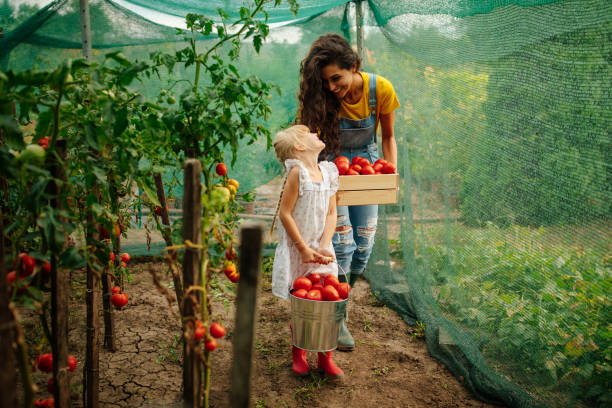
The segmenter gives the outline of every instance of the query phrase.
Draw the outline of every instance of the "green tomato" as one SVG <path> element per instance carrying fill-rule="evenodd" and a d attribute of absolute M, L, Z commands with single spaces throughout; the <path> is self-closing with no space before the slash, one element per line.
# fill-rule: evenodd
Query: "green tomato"
<path fill-rule="evenodd" d="M 166 96 L 167 95 L 167 91 L 164 89 L 163 88 L 160 92 L 161 97 L 162 96 Z"/>
<path fill-rule="evenodd" d="M 231 197 L 231 192 L 226 187 L 222 187 L 216 186 L 211 193 L 211 201 L 215 204 L 222 206 L 226 204 L 230 201 Z"/>
<path fill-rule="evenodd" d="M 176 99 L 172 96 L 168 96 L 166 100 L 166 101 L 168 104 L 172 104 L 176 103 Z"/>
<path fill-rule="evenodd" d="M 39 165 L 44 163 L 46 153 L 44 148 L 37 144 L 28 144 L 25 148 L 20 154 L 19 159 L 24 163 Z"/>

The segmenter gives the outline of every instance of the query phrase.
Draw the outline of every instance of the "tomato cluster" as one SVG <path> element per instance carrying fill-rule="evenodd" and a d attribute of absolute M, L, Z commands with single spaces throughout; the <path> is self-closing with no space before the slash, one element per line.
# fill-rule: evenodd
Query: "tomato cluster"
<path fill-rule="evenodd" d="M 339 156 L 334 161 L 338 170 L 340 175 L 364 175 L 387 174 L 394 174 L 396 171 L 396 166 L 384 159 L 379 159 L 373 164 L 370 163 L 368 159 L 356 155 L 351 161 L 345 156 Z"/>
<path fill-rule="evenodd" d="M 38 356 L 37 361 L 37 368 L 41 371 L 48 373 L 52 373 L 53 369 L 53 357 L 52 353 L 46 353 Z M 39 407 L 43 408 L 54 407 L 54 398 L 50 398 L 46 399 L 37 399 L 35 402 L 35 407 Z M 68 355 L 68 368 L 70 372 L 75 371 L 78 363 L 77 359 L 72 355 Z M 47 383 L 47 388 L 50 393 L 53 393 L 54 389 L 54 384 L 52 376 Z"/>
<path fill-rule="evenodd" d="M 226 333 L 226 329 L 220 324 L 216 322 L 213 322 L 208 330 L 210 335 L 204 338 L 204 346 L 207 351 L 214 351 L 217 347 L 216 339 L 220 339 L 224 337 Z M 206 326 L 198 319 L 196 319 L 195 322 L 194 339 L 196 342 L 202 339 L 206 334 Z"/>
<path fill-rule="evenodd" d="M 304 277 L 298 277 L 293 283 L 293 288 L 291 292 L 295 297 L 318 301 L 340 301 L 348 298 L 351 287 L 347 282 L 340 283 L 337 277 L 330 274 L 322 276 L 317 273 L 312 273 Z"/>

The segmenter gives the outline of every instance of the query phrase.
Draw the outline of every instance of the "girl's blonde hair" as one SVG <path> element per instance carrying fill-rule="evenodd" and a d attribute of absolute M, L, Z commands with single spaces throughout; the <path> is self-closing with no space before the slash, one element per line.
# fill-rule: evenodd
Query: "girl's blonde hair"
<path fill-rule="evenodd" d="M 309 133 L 310 131 L 308 127 L 304 125 L 295 125 L 277 132 L 273 143 L 276 155 L 280 162 L 284 163 L 286 159 L 293 158 L 295 157 L 294 150 L 296 145 L 300 140 L 301 137 Z"/>
<path fill-rule="evenodd" d="M 295 157 L 295 145 L 299 142 L 301 137 L 310 132 L 309 128 L 304 125 L 295 125 L 277 132 L 273 143 L 276 155 L 280 162 L 284 164 L 285 160 L 290 159 Z M 286 183 L 288 174 L 286 174 L 274 215 L 270 230 L 270 235 L 273 232 L 276 218 L 278 214 L 282 197 L 284 192 L 284 188 Z"/>

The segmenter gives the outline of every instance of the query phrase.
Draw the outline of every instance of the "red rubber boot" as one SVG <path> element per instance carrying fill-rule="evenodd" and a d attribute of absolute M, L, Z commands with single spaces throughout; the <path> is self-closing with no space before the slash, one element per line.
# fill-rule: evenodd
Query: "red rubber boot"
<path fill-rule="evenodd" d="M 307 352 L 296 347 L 292 345 L 292 355 L 293 361 L 292 370 L 294 374 L 298 376 L 303 377 L 308 375 L 310 371 L 306 358 Z"/>
<path fill-rule="evenodd" d="M 331 350 L 326 352 L 318 352 L 318 369 L 323 371 L 327 377 L 332 378 L 339 378 L 344 375 L 343 371 L 339 368 L 333 360 Z"/>

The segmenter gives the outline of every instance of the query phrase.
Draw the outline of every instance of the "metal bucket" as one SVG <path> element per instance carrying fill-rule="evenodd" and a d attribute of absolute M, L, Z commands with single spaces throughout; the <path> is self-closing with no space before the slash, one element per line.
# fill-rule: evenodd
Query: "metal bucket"
<path fill-rule="evenodd" d="M 290 293 L 291 305 L 291 313 L 293 337 L 293 345 L 298 348 L 309 351 L 315 351 L 320 352 L 333 350 L 337 348 L 338 337 L 342 321 L 344 317 L 348 298 L 337 301 L 315 301 L 297 297 Z"/>

